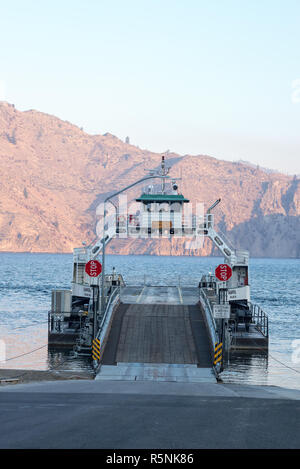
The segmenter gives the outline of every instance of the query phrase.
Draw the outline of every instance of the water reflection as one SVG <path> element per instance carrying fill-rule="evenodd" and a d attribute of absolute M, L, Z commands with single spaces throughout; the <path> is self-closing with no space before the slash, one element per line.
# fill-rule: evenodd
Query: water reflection
<path fill-rule="evenodd" d="M 256 384 L 262 385 L 267 383 L 268 379 L 269 357 L 267 351 L 242 351 L 237 351 L 227 352 L 224 357 L 224 370 L 221 376 L 224 383 L 233 383 Z"/>
<path fill-rule="evenodd" d="M 56 370 L 76 371 L 74 370 L 81 371 L 92 371 L 93 369 L 92 365 L 92 361 L 90 357 L 75 357 L 73 350 L 60 349 L 56 349 L 50 348 L 48 352 L 47 368 L 51 370 L 58 369 Z"/>

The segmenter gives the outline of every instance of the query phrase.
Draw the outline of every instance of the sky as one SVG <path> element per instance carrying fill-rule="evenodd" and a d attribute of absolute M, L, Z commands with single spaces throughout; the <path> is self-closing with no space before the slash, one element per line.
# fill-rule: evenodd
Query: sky
<path fill-rule="evenodd" d="M 244 160 L 290 174 L 300 174 L 300 0 L 83 0 L 0 0 L 0 98 L 14 104 L 18 110 L 34 109 L 51 114 L 80 126 L 88 133 L 97 134 L 111 133 L 124 140 L 128 135 L 132 144 L 157 152 L 172 151 L 182 154 L 205 154 L 227 160 Z"/>

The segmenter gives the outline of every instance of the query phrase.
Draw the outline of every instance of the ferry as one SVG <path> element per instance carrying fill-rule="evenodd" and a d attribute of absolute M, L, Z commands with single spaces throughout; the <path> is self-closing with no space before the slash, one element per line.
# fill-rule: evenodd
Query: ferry
<path fill-rule="evenodd" d="M 67 347 L 73 349 L 75 356 L 85 355 L 91 357 L 95 372 L 104 379 L 113 376 L 122 379 L 161 379 L 200 381 L 219 377 L 225 366 L 224 355 L 234 350 L 268 350 L 269 331 L 267 314 L 250 299 L 249 252 L 235 248 L 215 226 L 213 209 L 222 201 L 219 197 L 205 212 L 193 211 L 189 200 L 179 192 L 178 178 L 172 178 L 163 155 L 160 168 L 149 172 L 145 177 L 109 195 L 103 202 L 103 213 L 101 235 L 93 242 L 73 250 L 73 274 L 70 290 L 52 290 L 51 312 L 49 310 L 49 347 Z M 177 285 L 164 288 L 152 285 L 126 285 L 126 272 L 106 272 L 106 246 L 114 239 L 131 237 L 138 239 L 158 239 L 165 237 L 183 238 L 192 245 L 206 238 L 210 239 L 224 258 L 224 262 L 217 267 L 214 273 L 209 273 L 196 280 L 197 286 L 192 287 Z M 141 196 L 135 199 L 134 204 L 124 207 L 120 201 L 128 190 L 145 183 Z M 160 184 L 153 184 L 158 179 Z"/>

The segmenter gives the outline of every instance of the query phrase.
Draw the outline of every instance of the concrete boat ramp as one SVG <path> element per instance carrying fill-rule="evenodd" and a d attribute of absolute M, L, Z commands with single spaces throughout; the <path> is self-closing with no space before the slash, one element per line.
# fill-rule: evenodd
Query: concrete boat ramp
<path fill-rule="evenodd" d="M 218 383 L 185 383 L 179 382 L 91 380 L 62 381 L 0 386 L 0 448 L 100 448 L 125 449 L 154 448 L 158 449 L 227 448 L 300 448 L 300 391 L 290 390 L 275 387 L 259 386 L 226 385 Z"/>

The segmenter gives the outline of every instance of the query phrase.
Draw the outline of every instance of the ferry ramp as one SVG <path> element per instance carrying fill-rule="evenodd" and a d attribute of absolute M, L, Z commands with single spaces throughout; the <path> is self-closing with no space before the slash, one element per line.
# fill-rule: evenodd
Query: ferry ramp
<path fill-rule="evenodd" d="M 144 286 L 142 287 L 127 287 L 121 294 L 121 303 L 115 312 L 102 358 L 97 380 L 145 380 L 191 382 L 216 382 L 212 367 L 209 342 L 203 315 L 198 303 L 197 288 L 159 287 Z"/>

